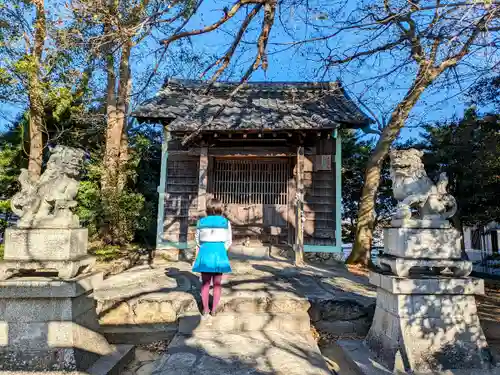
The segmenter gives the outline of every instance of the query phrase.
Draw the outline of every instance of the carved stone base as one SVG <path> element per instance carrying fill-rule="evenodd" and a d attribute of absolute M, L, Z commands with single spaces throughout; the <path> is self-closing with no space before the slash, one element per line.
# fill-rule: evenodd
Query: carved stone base
<path fill-rule="evenodd" d="M 391 255 L 403 258 L 426 259 L 452 259 L 461 260 L 461 233 L 457 230 L 453 228 L 410 228 L 404 227 L 402 228 L 386 228 L 384 231 L 384 254 Z"/>
<path fill-rule="evenodd" d="M 94 256 L 86 255 L 79 259 L 71 260 L 6 260 L 0 263 L 0 281 L 8 279 L 16 275 L 29 273 L 32 274 L 52 272 L 57 272 L 59 279 L 68 280 L 80 275 L 86 274 L 90 272 L 95 264 L 96 260 Z"/>
<path fill-rule="evenodd" d="M 88 232 L 87 228 L 67 229 L 54 229 L 34 228 L 30 229 L 14 228 L 7 228 L 5 234 L 5 239 L 4 260 L 22 260 L 26 261 L 49 260 L 61 261 L 66 260 L 80 259 L 87 254 Z"/>
<path fill-rule="evenodd" d="M 436 275 L 442 274 L 445 269 L 449 269 L 453 276 L 460 277 L 465 277 L 470 275 L 473 268 L 472 263 L 468 261 L 444 259 L 415 259 L 399 258 L 383 254 L 377 257 L 378 266 L 380 267 L 382 271 L 389 271 L 395 275 L 401 277 L 408 277 L 412 268 L 417 273 L 422 273 L 423 269 Z"/>
<path fill-rule="evenodd" d="M 102 357 L 112 355 L 116 350 L 99 332 L 99 327 L 96 311 L 96 304 L 91 294 L 96 285 L 102 282 L 103 273 L 96 273 L 68 281 L 56 281 L 46 278 L 21 278 L 0 282 L 0 370 L 7 371 L 71 371 L 86 370 Z"/>
<path fill-rule="evenodd" d="M 369 281 L 377 287 L 377 303 L 374 320 L 365 341 L 366 345 L 374 355 L 391 373 L 398 368 L 409 373 L 432 373 L 456 369 L 489 369 L 493 367 L 492 358 L 478 318 L 474 294 L 484 294 L 484 280 L 470 278 L 434 277 L 406 279 L 371 272 Z"/>

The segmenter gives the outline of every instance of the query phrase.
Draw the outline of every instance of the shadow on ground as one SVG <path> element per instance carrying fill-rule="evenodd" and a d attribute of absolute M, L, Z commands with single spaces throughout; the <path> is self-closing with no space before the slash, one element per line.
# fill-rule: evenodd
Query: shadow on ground
<path fill-rule="evenodd" d="M 132 270 L 108 279 L 96 295 L 101 307 L 100 316 L 107 337 L 114 338 L 114 342 L 132 340 L 144 342 L 157 339 L 171 340 L 168 350 L 155 364 L 155 373 L 168 375 L 199 374 L 329 374 L 326 364 L 311 333 L 311 321 L 338 320 L 343 323 L 336 329 L 345 329 L 347 322 L 363 323 L 367 330 L 375 295 L 363 276 L 353 275 L 343 268 L 333 268 L 327 269 L 311 266 L 300 269 L 285 261 L 235 262 L 233 264 L 233 274 L 224 281 L 219 313 L 210 325 L 200 319 L 199 278 L 191 273 L 189 264 L 174 263 L 148 270 L 143 269 L 134 275 Z M 347 329 L 353 329 L 354 323 Z"/>

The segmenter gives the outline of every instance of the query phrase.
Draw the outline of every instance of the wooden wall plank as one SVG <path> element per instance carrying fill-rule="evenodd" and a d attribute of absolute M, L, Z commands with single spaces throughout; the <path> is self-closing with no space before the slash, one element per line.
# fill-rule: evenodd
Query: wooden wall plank
<path fill-rule="evenodd" d="M 320 155 L 330 155 L 334 152 L 335 144 L 332 139 L 318 139 L 315 149 L 316 155 L 310 156 L 311 164 L 304 172 L 303 180 L 305 193 L 304 198 L 306 222 L 304 224 L 304 243 L 310 245 L 335 245 L 335 230 L 336 226 L 335 213 L 336 202 L 335 195 L 335 171 L 333 158 L 331 158 L 331 166 L 328 171 L 318 167 L 318 163 L 322 161 Z"/>
<path fill-rule="evenodd" d="M 188 155 L 173 154 L 175 155 L 169 156 L 166 169 L 168 177 L 165 188 L 164 205 L 164 216 L 161 234 L 163 240 L 167 241 L 184 243 L 194 240 L 194 236 L 193 231 L 189 224 L 189 217 L 197 215 L 198 209 L 198 201 L 199 159 Z"/>
<path fill-rule="evenodd" d="M 198 217 L 203 217 L 206 213 L 207 194 L 208 180 L 208 147 L 202 147 L 200 152 L 199 161 L 199 170 L 198 193 Z"/>
<path fill-rule="evenodd" d="M 295 227 L 296 231 L 295 250 L 295 263 L 298 265 L 302 265 L 304 262 L 304 230 L 302 220 L 303 204 L 302 199 L 304 196 L 304 188 L 302 180 L 303 176 L 304 160 L 304 147 L 300 145 L 297 150 L 296 175 L 295 173 L 297 194 L 299 198 L 297 201 Z"/>

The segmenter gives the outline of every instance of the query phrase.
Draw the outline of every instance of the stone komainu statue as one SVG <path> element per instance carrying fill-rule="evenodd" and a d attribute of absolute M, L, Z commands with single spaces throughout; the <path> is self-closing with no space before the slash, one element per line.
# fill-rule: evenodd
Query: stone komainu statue
<path fill-rule="evenodd" d="M 80 226 L 78 216 L 71 211 L 78 203 L 74 200 L 78 191 L 80 173 L 85 154 L 83 150 L 59 145 L 50 149 L 51 155 L 48 161 L 46 169 L 37 182 L 30 178 L 27 169 L 22 169 L 19 179 L 21 186 L 21 191 L 14 195 L 11 201 L 12 210 L 19 218 L 17 225 L 20 228 L 76 228 Z"/>
<path fill-rule="evenodd" d="M 404 219 L 436 220 L 442 221 L 450 218 L 455 215 L 457 208 L 457 204 L 455 198 L 446 191 L 448 181 L 446 173 L 441 173 L 439 180 L 435 185 L 427 175 L 422 160 L 423 152 L 415 149 L 410 149 L 406 150 L 393 150 L 390 154 L 390 171 L 393 188 L 394 198 L 399 202 L 396 211 L 393 216 L 393 219 Z M 418 214 L 413 213 L 411 209 L 416 209 Z"/>

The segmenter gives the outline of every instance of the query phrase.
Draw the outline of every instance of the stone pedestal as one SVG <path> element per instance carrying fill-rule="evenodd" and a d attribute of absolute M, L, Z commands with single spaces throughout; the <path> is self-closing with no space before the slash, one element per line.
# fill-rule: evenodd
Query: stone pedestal
<path fill-rule="evenodd" d="M 378 258 L 378 263 L 381 269 L 385 271 L 390 271 L 394 274 L 401 277 L 407 277 L 413 269 L 420 271 L 426 269 L 437 275 L 441 274 L 447 268 L 455 277 L 464 277 L 469 275 L 472 271 L 472 263 L 461 259 L 461 237 L 460 232 L 448 225 L 445 228 L 442 223 L 440 228 L 424 227 L 420 228 L 416 227 L 398 227 L 386 228 L 384 231 L 384 251 Z"/>
<path fill-rule="evenodd" d="M 88 230 L 83 228 L 50 229 L 40 228 L 23 229 L 19 228 L 8 228 L 5 234 L 5 240 L 4 261 L 0 263 L 0 280 L 4 280 L 20 272 L 31 272 L 48 271 L 57 272 L 60 279 L 71 279 L 77 275 L 89 272 L 95 264 L 95 258 L 87 254 Z"/>
<path fill-rule="evenodd" d="M 416 259 L 420 258 L 431 259 L 461 259 L 461 236 L 459 231 L 453 228 L 418 228 L 398 227 L 384 228 L 384 253 L 392 256 Z"/>
<path fill-rule="evenodd" d="M 400 371 L 420 373 L 430 373 L 449 370 L 466 369 L 480 369 L 489 370 L 492 366 L 492 358 L 478 318 L 474 294 L 484 295 L 484 280 L 470 278 L 438 277 L 401 278 L 391 275 L 385 275 L 372 272 L 370 276 L 370 282 L 377 286 L 377 302 L 374 321 L 364 342 L 375 357 L 390 371 Z"/>
<path fill-rule="evenodd" d="M 0 282 L 0 371 L 48 371 L 61 372 L 86 370 L 95 365 L 99 360 L 113 358 L 117 352 L 123 352 L 108 343 L 100 333 L 96 310 L 96 303 L 90 294 L 96 285 L 102 281 L 103 276 L 100 272 L 65 281 L 43 278 L 18 278 Z"/>

